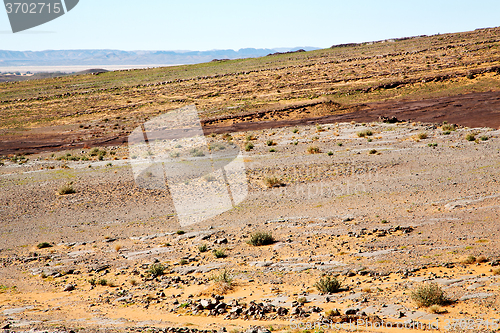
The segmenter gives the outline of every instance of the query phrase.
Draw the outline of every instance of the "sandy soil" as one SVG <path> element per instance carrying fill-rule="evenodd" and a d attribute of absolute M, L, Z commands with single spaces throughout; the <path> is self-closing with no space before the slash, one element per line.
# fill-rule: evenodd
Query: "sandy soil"
<path fill-rule="evenodd" d="M 180 227 L 169 191 L 142 189 L 135 183 L 126 146 L 105 146 L 102 161 L 88 148 L 74 148 L 55 153 L 41 152 L 22 159 L 4 160 L 0 170 L 0 316 L 2 327 L 14 330 L 42 329 L 55 330 L 164 331 L 200 330 L 253 331 L 250 327 L 287 332 L 307 328 L 320 319 L 342 324 L 358 320 L 372 323 L 439 323 L 443 332 L 448 321 L 456 326 L 446 331 L 461 331 L 464 318 L 472 331 L 491 331 L 500 319 L 498 266 L 500 153 L 500 130 L 484 123 L 489 113 L 494 124 L 498 92 L 443 100 L 376 105 L 337 117 L 368 121 L 335 123 L 336 118 L 289 121 L 288 127 L 268 128 L 262 122 L 253 131 L 250 123 L 228 135 L 213 135 L 212 140 L 234 143 L 243 150 L 249 140 L 254 146 L 244 157 L 250 195 L 235 208 L 194 226 Z M 449 130 L 433 123 L 407 121 L 391 124 L 373 122 L 380 114 L 406 119 L 445 120 L 438 116 L 445 111 L 450 122 L 475 121 L 468 108 L 479 103 L 492 106 L 474 109 L 482 127 Z M 409 295 L 422 283 L 437 282 L 451 302 L 438 308 L 418 307 Z M 337 277 L 343 288 L 330 295 L 321 294 L 314 285 L 324 274 Z M 270 246 L 251 246 L 246 242 L 255 231 L 271 232 L 275 240 Z M 59 196 L 56 190 L 70 181 L 76 193 Z M 154 263 L 165 266 L 164 274 L 155 277 L 148 273 Z M 232 287 L 213 279 L 225 271 L 232 279 Z M 265 187 L 265 180 L 272 177 L 280 179 L 282 186 Z M 223 248 L 227 257 L 217 259 L 211 251 Z M 395 331 L 366 328 L 358 329 L 370 332 Z M 52 246 L 40 249 L 36 246 L 45 241 Z M 466 140 L 467 133 L 475 135 L 474 141 Z M 200 245 L 207 245 L 207 252 L 200 252 Z M 369 131 L 371 135 L 360 137 L 358 133 Z M 81 160 L 72 162 L 66 153 Z M 356 118 L 360 112 L 367 118 Z M 310 154 L 314 146 L 319 152 Z"/>

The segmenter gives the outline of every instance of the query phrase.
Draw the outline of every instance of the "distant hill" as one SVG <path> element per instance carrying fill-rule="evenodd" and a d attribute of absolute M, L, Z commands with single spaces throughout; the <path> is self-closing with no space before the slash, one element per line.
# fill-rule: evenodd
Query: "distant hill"
<path fill-rule="evenodd" d="M 151 65 L 192 64 L 208 62 L 217 59 L 230 59 L 249 58 L 265 56 L 269 54 L 280 52 L 295 51 L 301 49 L 308 51 L 318 49 L 313 47 L 298 47 L 287 49 L 280 48 L 274 49 L 262 49 L 246 48 L 238 50 L 184 51 L 131 51 L 109 50 L 98 49 L 96 50 L 57 50 L 35 51 L 16 51 L 0 50 L 0 67 L 25 66 L 64 66 L 85 65 L 94 66 L 117 65 Z"/>

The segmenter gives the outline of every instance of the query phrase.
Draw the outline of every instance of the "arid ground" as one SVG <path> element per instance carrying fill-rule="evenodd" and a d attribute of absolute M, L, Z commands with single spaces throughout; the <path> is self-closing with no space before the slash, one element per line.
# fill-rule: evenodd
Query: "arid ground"
<path fill-rule="evenodd" d="M 317 331 L 416 332 L 425 330 L 424 325 L 438 325 L 440 331 L 496 332 L 500 326 L 499 184 L 500 180 L 500 28 L 461 33 L 337 47 L 331 49 L 148 70 L 136 70 L 0 84 L 0 328 L 7 331 L 214 332 L 290 332 Z M 185 105 L 196 105 L 210 147 L 233 147 L 242 150 L 248 183 L 248 197 L 235 207 L 201 223 L 180 226 L 170 190 L 147 189 L 136 183 L 130 163 L 142 156 L 130 156 L 126 137 L 145 121 Z M 435 306 L 419 305 L 415 292 L 431 285 L 444 293 Z M 167 151 L 187 164 L 204 158 L 191 150 Z M 215 182 L 207 176 L 200 183 L 200 192 L 209 191 Z M 340 283 L 334 291 L 324 293 L 327 277 Z M 254 244 L 258 233 L 272 237 L 266 245 Z M 405 326 L 397 330 L 377 325 Z M 328 327 L 313 327 L 319 321 Z"/>

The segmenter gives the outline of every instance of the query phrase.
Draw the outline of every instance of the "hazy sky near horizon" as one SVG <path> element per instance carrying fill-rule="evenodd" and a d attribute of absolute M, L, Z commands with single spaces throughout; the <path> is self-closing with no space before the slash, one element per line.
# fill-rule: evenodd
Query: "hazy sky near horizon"
<path fill-rule="evenodd" d="M 500 0 L 453 1 L 445 0 L 396 1 L 390 0 L 360 0 L 356 1 L 334 0 L 283 1 L 279 0 L 226 1 L 220 0 L 190 0 L 180 1 L 158 0 L 81 0 L 75 8 L 62 17 L 27 31 L 13 34 L 5 10 L 0 8 L 0 50 L 114 49 L 127 50 L 198 50 L 283 47 L 312 46 L 324 48 L 340 43 L 359 42 L 418 35 L 466 31 L 487 27 L 500 26 Z"/>

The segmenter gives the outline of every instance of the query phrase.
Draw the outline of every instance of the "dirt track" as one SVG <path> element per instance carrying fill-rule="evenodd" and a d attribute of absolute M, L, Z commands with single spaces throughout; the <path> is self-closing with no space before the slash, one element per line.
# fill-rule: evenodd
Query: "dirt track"
<path fill-rule="evenodd" d="M 307 112 L 297 112 L 296 108 L 256 113 L 204 120 L 203 124 L 206 134 L 217 133 L 235 132 L 303 125 L 354 121 L 359 122 L 366 122 L 377 121 L 380 116 L 395 116 L 400 120 L 433 123 L 440 123 L 444 121 L 468 127 L 487 127 L 496 128 L 500 127 L 500 91 L 476 93 L 416 101 L 394 101 L 366 104 L 338 110 L 332 115 L 309 117 Z M 114 135 L 89 141 L 77 141 L 77 137 L 81 136 L 81 132 L 68 134 L 44 134 L 43 129 L 35 134 L 31 133 L 21 136 L 4 136 L 0 144 L 0 155 L 34 153 L 44 151 L 57 151 L 67 149 L 100 146 L 120 145 L 127 142 L 127 137 Z M 308 108 L 313 108 L 318 105 L 312 105 Z M 309 109 L 305 107 L 303 111 Z"/>

